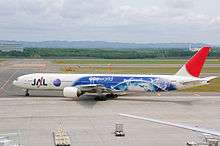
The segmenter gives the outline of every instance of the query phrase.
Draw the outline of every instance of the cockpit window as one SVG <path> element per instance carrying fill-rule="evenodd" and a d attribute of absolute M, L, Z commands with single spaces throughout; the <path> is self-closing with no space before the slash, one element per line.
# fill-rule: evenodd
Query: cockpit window
<path fill-rule="evenodd" d="M 20 78 L 21 77 L 18 77 L 14 80 L 18 81 Z"/>

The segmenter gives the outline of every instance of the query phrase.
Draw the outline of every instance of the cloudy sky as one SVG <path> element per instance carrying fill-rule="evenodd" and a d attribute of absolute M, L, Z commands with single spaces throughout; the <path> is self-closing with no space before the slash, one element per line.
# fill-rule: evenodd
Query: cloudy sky
<path fill-rule="evenodd" d="M 17 40 L 34 41 L 57 40 L 80 40 L 103 41 L 134 42 L 144 42 L 148 43 L 163 42 L 198 42 L 216 44 L 220 44 L 220 0 L 135 0 L 0 0 L 0 40 Z"/>

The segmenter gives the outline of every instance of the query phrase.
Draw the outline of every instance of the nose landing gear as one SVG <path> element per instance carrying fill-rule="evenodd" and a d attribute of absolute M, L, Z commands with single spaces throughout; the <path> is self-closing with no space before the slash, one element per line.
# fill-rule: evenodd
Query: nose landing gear
<path fill-rule="evenodd" d="M 25 96 L 30 96 L 29 91 L 27 88 L 25 91 Z"/>

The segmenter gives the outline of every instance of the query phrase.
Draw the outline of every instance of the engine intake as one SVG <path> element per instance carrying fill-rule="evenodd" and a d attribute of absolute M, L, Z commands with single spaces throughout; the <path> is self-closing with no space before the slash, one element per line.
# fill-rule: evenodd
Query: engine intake
<path fill-rule="evenodd" d="M 66 87 L 63 89 L 63 93 L 64 97 L 70 97 L 74 99 L 75 100 L 79 100 L 79 96 L 82 94 L 81 90 L 75 87 Z"/>

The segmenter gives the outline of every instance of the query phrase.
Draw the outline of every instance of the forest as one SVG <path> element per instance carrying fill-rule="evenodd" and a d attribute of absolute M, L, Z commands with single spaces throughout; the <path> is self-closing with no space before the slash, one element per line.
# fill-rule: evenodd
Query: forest
<path fill-rule="evenodd" d="M 87 58 L 102 59 L 146 59 L 144 58 L 158 59 L 162 58 L 163 59 L 171 59 L 186 58 L 191 56 L 196 53 L 185 49 L 117 49 L 119 50 L 113 49 L 72 49 L 55 48 L 57 49 L 49 48 L 24 48 L 23 51 L 0 51 L 0 58 L 53 58 L 63 58 L 67 59 L 76 58 L 84 58 L 89 59 Z M 211 54 L 210 52 L 210 58 L 220 58 L 220 52 L 216 50 L 218 49 L 213 49 Z"/>

